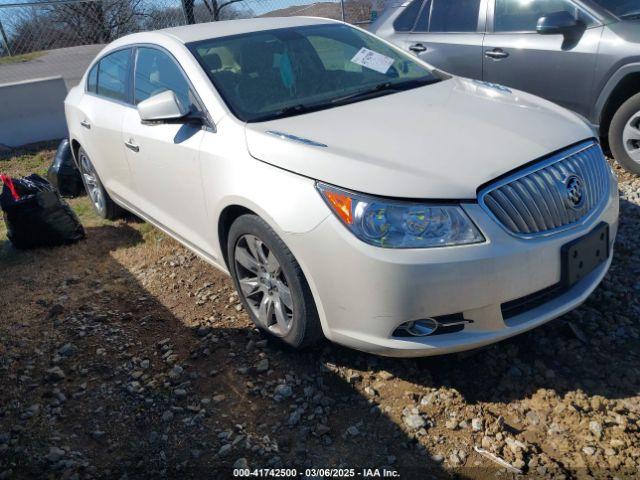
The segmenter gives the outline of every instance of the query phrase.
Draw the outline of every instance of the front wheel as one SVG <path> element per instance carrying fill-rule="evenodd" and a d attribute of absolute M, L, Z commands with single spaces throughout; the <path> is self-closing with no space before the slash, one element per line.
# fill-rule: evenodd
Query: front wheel
<path fill-rule="evenodd" d="M 238 218 L 230 227 L 227 249 L 230 271 L 243 305 L 258 328 L 272 336 L 295 348 L 301 348 L 311 345 L 323 337 L 316 308 L 309 287 L 298 263 L 291 252 L 280 238 L 262 219 L 255 215 L 247 214 Z"/>
<path fill-rule="evenodd" d="M 640 175 L 640 93 L 631 97 L 624 103 L 621 106 L 613 116 L 609 130 L 609 144 L 612 152 L 617 162 L 628 171 Z"/>
<path fill-rule="evenodd" d="M 122 209 L 116 204 L 113 201 L 105 190 L 91 161 L 85 150 L 81 147 L 78 151 L 78 161 L 81 177 L 87 193 L 91 201 L 95 211 L 103 218 L 110 220 L 114 220 L 122 215 Z"/>

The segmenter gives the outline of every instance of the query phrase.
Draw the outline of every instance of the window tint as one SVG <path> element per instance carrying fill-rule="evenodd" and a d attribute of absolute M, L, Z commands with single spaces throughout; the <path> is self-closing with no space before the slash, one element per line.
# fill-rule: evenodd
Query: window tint
<path fill-rule="evenodd" d="M 205 70 L 233 112 L 243 121 L 260 121 L 294 114 L 305 109 L 330 108 L 351 97 L 366 92 L 376 95 L 380 85 L 392 84 L 411 89 L 440 80 L 428 70 L 414 61 L 412 57 L 399 52 L 369 34 L 342 24 L 321 24 L 256 32 L 200 41 L 188 46 Z"/>
<path fill-rule="evenodd" d="M 532 0 L 525 2 L 521 0 L 496 0 L 494 18 L 494 31 L 499 32 L 515 32 L 522 31 L 531 32 L 535 31 L 538 19 L 550 14 L 565 11 L 569 13 L 577 19 L 582 21 L 588 26 L 592 24 L 593 20 L 574 4 L 567 0 Z"/>
<path fill-rule="evenodd" d="M 91 70 L 89 73 L 87 80 L 87 91 L 94 93 L 97 93 L 97 83 L 98 65 L 100 64 L 96 64 Z"/>
<path fill-rule="evenodd" d="M 122 101 L 128 101 L 127 94 L 127 88 L 131 51 L 128 49 L 115 52 L 105 57 L 99 62 L 97 84 L 97 93 L 102 96 Z"/>
<path fill-rule="evenodd" d="M 418 19 L 414 29 L 415 31 L 424 32 L 428 31 L 429 27 L 429 22 L 431 7 L 431 0 L 427 0 L 419 13 Z"/>
<path fill-rule="evenodd" d="M 158 49 L 148 48 L 138 48 L 137 58 L 135 70 L 135 102 L 136 104 L 152 96 L 163 92 L 169 90 L 173 91 L 185 107 L 189 108 L 193 102 L 191 98 L 189 85 L 182 72 L 175 62 L 166 54 Z"/>
<path fill-rule="evenodd" d="M 637 1 L 631 0 L 594 0 L 598 5 L 622 19 L 637 19 L 638 14 L 639 14 Z"/>
<path fill-rule="evenodd" d="M 477 29 L 480 0 L 432 0 L 433 4 L 431 8 L 429 24 L 429 32 L 475 32 Z"/>
<path fill-rule="evenodd" d="M 413 28 L 417 16 L 421 6 L 423 2 L 422 0 L 414 0 L 409 6 L 405 7 L 404 11 L 396 18 L 393 25 L 395 30 L 401 32 L 409 31 Z"/>

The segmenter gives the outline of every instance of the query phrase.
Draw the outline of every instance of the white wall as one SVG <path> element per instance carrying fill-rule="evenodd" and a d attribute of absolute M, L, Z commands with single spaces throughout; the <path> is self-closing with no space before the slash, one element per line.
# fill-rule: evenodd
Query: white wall
<path fill-rule="evenodd" d="M 68 135 L 66 125 L 63 103 L 68 90 L 62 77 L 51 77 L 12 83 L 0 84 L 0 144 L 14 147 L 34 142 L 64 138 Z"/>

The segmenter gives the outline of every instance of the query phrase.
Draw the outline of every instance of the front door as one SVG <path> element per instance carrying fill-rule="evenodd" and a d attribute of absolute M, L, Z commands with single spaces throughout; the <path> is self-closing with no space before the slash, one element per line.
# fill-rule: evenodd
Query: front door
<path fill-rule="evenodd" d="M 597 50 L 603 27 L 585 11 L 569 0 L 495 0 L 493 11 L 493 28 L 485 34 L 484 49 L 483 79 L 535 94 L 573 110 L 585 116 L 589 115 L 594 93 L 593 79 Z M 562 34 L 543 35 L 536 32 L 536 26 L 539 18 L 564 10 L 580 21 L 585 28 L 569 38 Z"/>
<path fill-rule="evenodd" d="M 200 149 L 205 131 L 199 123 L 170 123 L 142 124 L 137 110 L 133 109 L 125 115 L 121 142 L 125 145 L 129 162 L 136 184 L 136 198 L 132 203 L 153 220 L 199 249 L 208 250 L 215 227 L 208 224 L 202 183 Z M 183 104 L 192 109 L 199 108 L 189 84 L 177 63 L 164 50 L 148 47 L 137 48 L 134 78 L 134 104 L 167 90 L 172 90 Z"/>

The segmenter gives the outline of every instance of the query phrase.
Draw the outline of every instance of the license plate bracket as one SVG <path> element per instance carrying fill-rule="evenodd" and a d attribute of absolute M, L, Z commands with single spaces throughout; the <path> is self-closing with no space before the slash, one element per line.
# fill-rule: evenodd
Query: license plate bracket
<path fill-rule="evenodd" d="M 602 222 L 587 234 L 564 245 L 561 249 L 562 281 L 564 286 L 570 287 L 584 278 L 596 268 L 607 260 L 609 256 L 609 224 Z"/>

